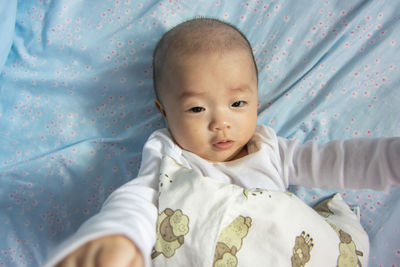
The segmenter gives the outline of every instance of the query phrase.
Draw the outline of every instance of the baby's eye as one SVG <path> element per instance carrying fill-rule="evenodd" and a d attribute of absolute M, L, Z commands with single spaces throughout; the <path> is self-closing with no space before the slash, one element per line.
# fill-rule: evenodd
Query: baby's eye
<path fill-rule="evenodd" d="M 241 107 L 245 105 L 247 103 L 244 101 L 237 101 L 233 103 L 232 106 L 233 107 Z"/>
<path fill-rule="evenodd" d="M 204 111 L 205 109 L 201 107 L 194 107 L 189 110 L 189 111 L 194 113 L 198 113 Z"/>

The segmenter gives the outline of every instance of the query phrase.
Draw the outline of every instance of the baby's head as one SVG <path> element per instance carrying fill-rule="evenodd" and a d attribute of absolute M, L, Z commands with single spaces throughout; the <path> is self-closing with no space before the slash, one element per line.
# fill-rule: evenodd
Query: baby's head
<path fill-rule="evenodd" d="M 245 36 L 233 26 L 214 19 L 195 19 L 180 24 L 169 31 L 161 38 L 154 52 L 153 59 L 153 79 L 157 98 L 154 102 L 162 114 L 169 130 L 176 143 L 182 148 L 210 161 L 220 162 L 237 159 L 247 154 L 246 145 L 254 133 L 257 120 L 258 91 L 257 86 L 257 69 L 251 47 Z"/>

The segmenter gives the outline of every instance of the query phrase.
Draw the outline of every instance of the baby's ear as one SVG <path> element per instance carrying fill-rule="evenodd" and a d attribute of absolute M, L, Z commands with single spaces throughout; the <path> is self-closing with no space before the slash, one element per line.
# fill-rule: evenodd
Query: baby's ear
<path fill-rule="evenodd" d="M 162 105 L 158 99 L 155 99 L 154 102 L 155 105 L 162 115 L 165 120 L 166 118 L 166 114 L 165 110 Z"/>

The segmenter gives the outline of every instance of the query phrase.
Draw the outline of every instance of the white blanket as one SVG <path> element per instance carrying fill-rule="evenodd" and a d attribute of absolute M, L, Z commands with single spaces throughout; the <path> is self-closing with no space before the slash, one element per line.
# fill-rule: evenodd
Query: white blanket
<path fill-rule="evenodd" d="M 369 251 L 368 237 L 355 215 L 338 194 L 312 209 L 293 194 L 259 189 L 248 190 L 236 185 L 227 184 L 202 176 L 195 171 L 184 168 L 168 157 L 164 157 L 160 173 L 159 217 L 157 227 L 157 241 L 152 256 L 154 266 L 305 266 L 367 266 Z"/>

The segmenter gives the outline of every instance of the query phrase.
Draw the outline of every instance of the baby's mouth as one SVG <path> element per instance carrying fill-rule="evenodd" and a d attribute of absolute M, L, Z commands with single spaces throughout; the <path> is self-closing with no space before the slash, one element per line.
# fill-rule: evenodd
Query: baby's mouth
<path fill-rule="evenodd" d="M 225 150 L 230 149 L 233 145 L 234 142 L 230 140 L 223 140 L 225 141 L 220 141 L 213 144 L 213 146 L 219 150 Z"/>

